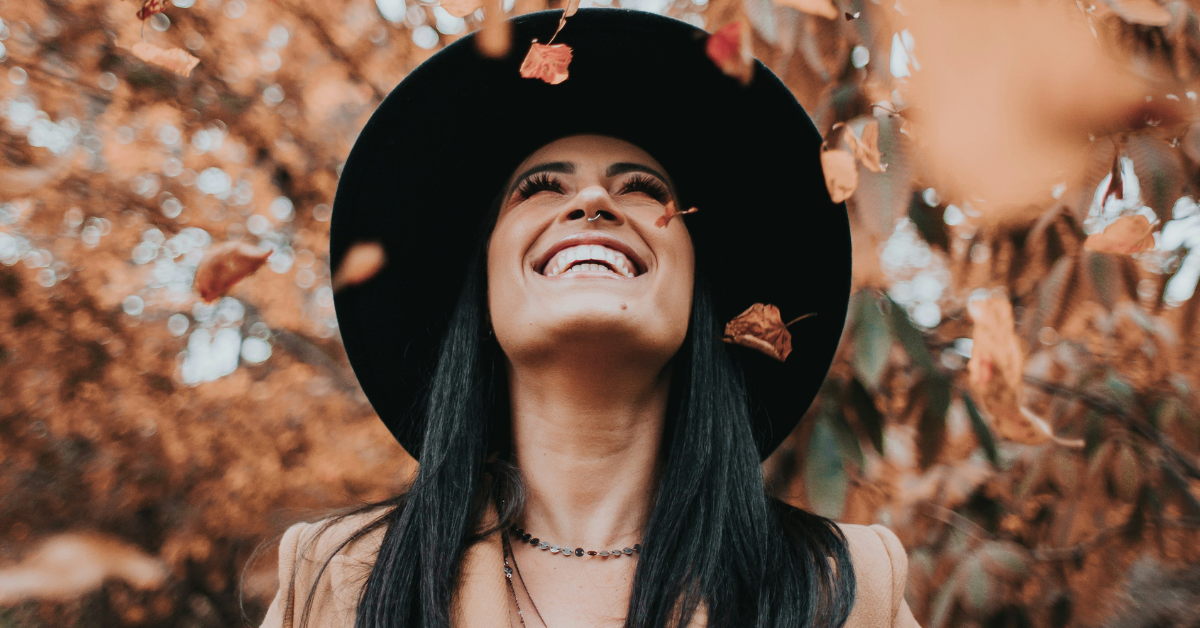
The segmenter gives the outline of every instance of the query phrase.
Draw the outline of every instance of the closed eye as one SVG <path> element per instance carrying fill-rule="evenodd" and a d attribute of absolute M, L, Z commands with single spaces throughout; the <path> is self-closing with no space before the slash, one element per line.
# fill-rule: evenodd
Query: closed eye
<path fill-rule="evenodd" d="M 622 185 L 619 190 L 618 194 L 640 193 L 644 193 L 664 205 L 671 200 L 668 187 L 656 177 L 643 173 L 633 173 Z"/>
<path fill-rule="evenodd" d="M 526 200 L 539 193 L 545 191 L 561 194 L 566 190 L 558 178 L 547 172 L 540 172 L 525 179 L 518 185 L 516 194 L 519 201 Z"/>

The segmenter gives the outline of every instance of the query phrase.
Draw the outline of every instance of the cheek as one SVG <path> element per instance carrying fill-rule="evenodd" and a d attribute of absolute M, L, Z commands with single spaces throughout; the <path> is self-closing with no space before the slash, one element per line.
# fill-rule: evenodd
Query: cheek
<path fill-rule="evenodd" d="M 514 301 L 519 299 L 522 289 L 518 284 L 519 276 L 513 271 L 521 268 L 520 259 L 521 249 L 517 240 L 505 227 L 504 223 L 499 223 L 488 245 L 487 256 L 487 277 L 489 313 L 494 327 L 504 327 L 514 310 Z"/>
<path fill-rule="evenodd" d="M 663 321 L 672 336 L 677 336 L 680 342 L 686 334 L 690 320 L 695 272 L 694 263 L 694 253 L 690 240 L 684 237 L 682 242 L 672 242 L 669 248 L 670 256 L 663 261 L 669 263 L 669 268 L 665 268 L 664 279 L 659 295 L 658 309 L 663 315 Z"/>

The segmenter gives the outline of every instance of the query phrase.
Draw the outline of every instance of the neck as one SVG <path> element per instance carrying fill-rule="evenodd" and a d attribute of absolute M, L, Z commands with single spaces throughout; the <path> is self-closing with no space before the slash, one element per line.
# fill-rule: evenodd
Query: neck
<path fill-rule="evenodd" d="M 595 359 L 573 356 L 537 364 L 508 364 L 515 457 L 526 489 L 525 530 L 552 544 L 601 550 L 629 546 L 640 541 L 654 499 L 658 476 L 657 466 L 663 433 L 670 380 L 669 365 L 639 365 L 635 359 L 607 365 L 602 357 Z"/>

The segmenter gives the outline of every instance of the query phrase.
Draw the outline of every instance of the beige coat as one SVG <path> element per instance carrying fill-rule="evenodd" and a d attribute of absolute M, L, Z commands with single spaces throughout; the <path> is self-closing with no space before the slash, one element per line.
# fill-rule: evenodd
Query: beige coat
<path fill-rule="evenodd" d="M 307 625 L 313 628 L 353 628 L 358 595 L 369 573 L 383 536 L 383 529 L 377 530 L 342 549 L 332 560 L 313 588 L 312 584 L 325 560 L 340 543 L 379 515 L 358 515 L 339 522 L 316 537 L 324 522 L 295 524 L 283 535 L 279 551 L 279 589 L 262 624 L 262 628 L 298 628 L 311 589 L 312 601 Z M 881 526 L 839 525 L 848 541 L 857 580 L 857 594 L 854 608 L 844 628 L 919 628 L 904 598 L 908 558 L 901 543 L 891 531 Z M 462 564 L 463 577 L 453 603 L 453 625 L 457 628 L 509 628 L 510 598 L 502 571 L 502 548 L 497 534 L 469 549 Z M 704 628 L 704 617 L 697 617 L 688 628 Z"/>

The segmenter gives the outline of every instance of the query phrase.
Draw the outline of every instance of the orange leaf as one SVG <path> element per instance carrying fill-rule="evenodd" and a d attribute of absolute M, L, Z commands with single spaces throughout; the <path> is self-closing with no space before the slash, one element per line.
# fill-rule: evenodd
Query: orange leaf
<path fill-rule="evenodd" d="M 697 212 L 698 208 L 694 207 L 682 212 L 677 211 L 675 203 L 673 200 L 667 203 L 664 209 L 664 214 L 657 219 L 655 223 L 656 227 L 666 227 L 674 217 Z"/>
<path fill-rule="evenodd" d="M 880 173 L 886 171 L 886 164 L 881 164 L 881 157 L 878 146 L 879 130 L 879 124 L 877 120 L 870 120 L 863 128 L 861 137 L 856 136 L 848 129 L 844 136 L 854 155 L 865 167 L 873 172 Z"/>
<path fill-rule="evenodd" d="M 242 242 L 232 242 L 214 248 L 208 252 L 197 267 L 194 280 L 195 289 L 205 302 L 212 302 L 219 298 L 240 281 L 256 271 L 264 264 L 271 253 Z"/>
<path fill-rule="evenodd" d="M 734 22 L 723 27 L 708 37 L 706 44 L 706 54 L 724 74 L 736 79 L 744 85 L 748 85 L 752 78 L 754 66 L 754 61 L 749 44 L 749 27 L 747 22 Z"/>
<path fill-rule="evenodd" d="M 454 17 L 461 18 L 465 17 L 483 6 L 483 0 L 442 0 L 440 6 L 448 13 Z"/>
<path fill-rule="evenodd" d="M 145 42 L 139 42 L 132 47 L 133 54 L 145 62 L 161 67 L 184 77 L 188 77 L 199 62 L 199 59 L 179 48 L 163 49 Z"/>
<path fill-rule="evenodd" d="M 1133 254 L 1151 250 L 1155 244 L 1152 232 L 1153 224 L 1144 216 L 1139 214 L 1123 216 L 1107 226 L 1102 232 L 1089 235 L 1084 244 L 1086 249 L 1102 253 Z"/>
<path fill-rule="evenodd" d="M 503 58 L 507 55 L 511 46 L 511 29 L 508 21 L 504 19 L 502 0 L 488 0 L 484 13 L 482 26 L 475 40 L 478 49 L 484 56 L 495 59 Z"/>
<path fill-rule="evenodd" d="M 547 45 L 539 44 L 535 39 L 520 68 L 520 75 L 525 78 L 536 78 L 553 85 L 559 84 L 568 79 L 568 66 L 572 58 L 572 49 L 565 44 L 557 44 Z"/>
<path fill-rule="evenodd" d="M 789 7 L 805 13 L 815 15 L 829 19 L 834 19 L 838 16 L 839 11 L 830 0 L 773 0 L 773 3 L 779 6 Z"/>
<path fill-rule="evenodd" d="M 854 158 L 849 152 L 839 149 L 834 149 L 821 152 L 821 162 L 828 190 L 833 202 L 839 203 L 850 197 L 856 189 L 858 184 L 858 173 Z"/>
<path fill-rule="evenodd" d="M 136 15 L 139 20 L 144 20 L 157 13 L 165 12 L 167 5 L 167 0 L 143 0 L 142 5 Z"/>
<path fill-rule="evenodd" d="M 345 255 L 333 279 L 332 284 L 334 291 L 338 291 L 345 287 L 362 283 L 366 281 L 378 273 L 386 263 L 386 254 L 383 246 L 377 242 L 360 242 L 351 246 Z"/>
<path fill-rule="evenodd" d="M 782 362 L 787 358 L 791 351 L 791 336 L 781 318 L 779 310 L 775 305 L 756 303 L 729 322 L 725 327 L 723 341 L 755 349 Z"/>

